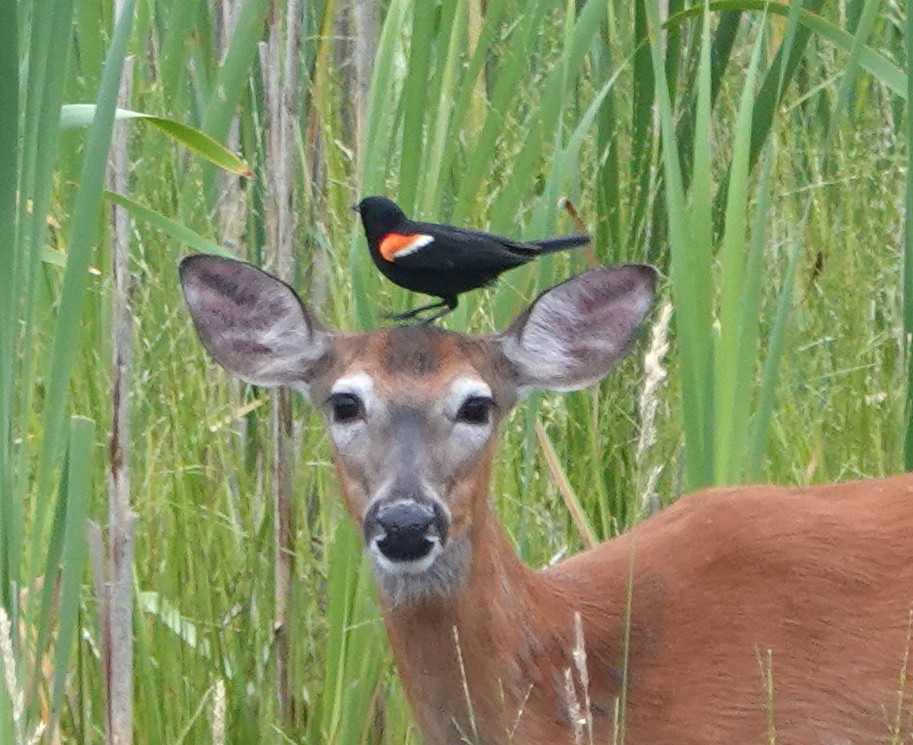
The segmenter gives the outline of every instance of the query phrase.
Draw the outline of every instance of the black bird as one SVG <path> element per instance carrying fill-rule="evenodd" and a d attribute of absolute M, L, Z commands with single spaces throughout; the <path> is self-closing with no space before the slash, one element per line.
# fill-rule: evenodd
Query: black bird
<path fill-rule="evenodd" d="M 458 304 L 458 295 L 488 285 L 502 272 L 527 263 L 543 255 L 587 244 L 590 237 L 580 234 L 563 236 L 528 242 L 518 241 L 484 232 L 447 225 L 412 221 L 408 219 L 398 205 L 385 197 L 373 196 L 364 199 L 352 208 L 360 214 L 372 259 L 382 274 L 395 284 L 410 290 L 439 298 L 439 302 L 430 304 L 390 317 L 400 321 L 412 318 L 427 310 L 442 308 L 439 312 L 423 319 L 430 322 L 454 310 Z"/>

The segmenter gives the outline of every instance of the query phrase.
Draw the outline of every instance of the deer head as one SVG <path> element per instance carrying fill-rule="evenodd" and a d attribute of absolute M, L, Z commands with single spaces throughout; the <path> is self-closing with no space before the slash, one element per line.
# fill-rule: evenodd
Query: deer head
<path fill-rule="evenodd" d="M 521 396 L 533 389 L 568 391 L 584 388 L 599 380 L 625 355 L 652 303 L 657 272 L 649 266 L 631 265 L 593 269 L 544 293 L 501 334 L 478 337 L 444 331 L 430 325 L 394 326 L 361 333 L 343 333 L 326 328 L 288 285 L 248 264 L 215 256 L 199 255 L 186 258 L 180 265 L 182 288 L 200 339 L 213 358 L 230 373 L 253 385 L 290 386 L 304 392 L 326 420 L 345 504 L 362 535 L 384 599 L 395 605 L 448 594 L 465 583 L 473 561 L 473 529 L 480 512 L 487 511 L 489 473 L 498 424 Z"/>

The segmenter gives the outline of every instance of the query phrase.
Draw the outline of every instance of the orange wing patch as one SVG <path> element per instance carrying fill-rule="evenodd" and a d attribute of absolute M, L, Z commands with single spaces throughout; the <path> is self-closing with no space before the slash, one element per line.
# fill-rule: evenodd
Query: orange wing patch
<path fill-rule="evenodd" d="M 433 237 L 426 234 L 421 234 L 403 235 L 395 233 L 390 233 L 379 243 L 379 252 L 384 259 L 390 262 L 394 262 L 397 257 L 401 257 L 413 253 L 423 247 L 433 242 Z"/>

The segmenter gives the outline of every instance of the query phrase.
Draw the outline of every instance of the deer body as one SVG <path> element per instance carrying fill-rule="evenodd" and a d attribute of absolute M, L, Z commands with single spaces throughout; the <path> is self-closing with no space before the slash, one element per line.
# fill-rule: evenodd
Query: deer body
<path fill-rule="evenodd" d="M 638 265 L 591 271 L 544 294 L 503 335 L 472 337 L 421 326 L 396 327 L 352 335 L 325 329 L 287 286 L 248 265 L 204 255 L 182 263 L 182 283 L 200 338 L 215 359 L 235 375 L 258 385 L 293 385 L 306 393 L 327 419 L 343 500 L 362 533 L 375 575 L 396 666 L 426 744 L 530 745 L 627 742 L 633 745 L 763 743 L 822 745 L 889 742 L 899 721 L 901 738 L 910 734 L 909 696 L 904 681 L 913 587 L 913 475 L 805 489 L 766 487 L 715 489 L 690 495 L 629 533 L 542 571 L 521 564 L 490 504 L 489 481 L 498 421 L 528 389 L 574 390 L 599 380 L 625 353 L 652 301 L 654 272 Z"/>
<path fill-rule="evenodd" d="M 432 737 L 435 725 L 454 716 L 466 699 L 451 628 L 458 628 L 466 683 L 474 708 L 478 743 L 574 743 L 563 671 L 571 669 L 582 702 L 573 659 L 573 610 L 582 615 L 595 743 L 613 743 L 615 708 L 625 677 L 625 633 L 630 585 L 631 608 L 624 721 L 626 743 L 767 743 L 772 732 L 782 743 L 888 743 L 902 700 L 907 724 L 913 683 L 904 691 L 902 681 L 913 591 L 913 477 L 906 476 L 803 489 L 764 487 L 715 489 L 689 495 L 633 531 L 539 573 L 522 566 L 506 543 L 496 563 L 508 562 L 509 585 L 471 576 L 466 588 L 449 602 L 438 601 L 386 611 L 387 628 L 401 677 L 428 743 L 474 741 L 468 716 Z"/>

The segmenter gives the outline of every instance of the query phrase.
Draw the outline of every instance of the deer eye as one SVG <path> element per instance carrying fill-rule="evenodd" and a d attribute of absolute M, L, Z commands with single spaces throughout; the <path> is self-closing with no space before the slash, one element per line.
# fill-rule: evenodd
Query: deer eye
<path fill-rule="evenodd" d="M 456 414 L 455 421 L 475 425 L 484 425 L 489 423 L 491 412 L 494 406 L 494 402 L 490 397 L 484 396 L 469 396 L 462 404 Z"/>
<path fill-rule="evenodd" d="M 363 417 L 364 413 L 364 408 L 361 400 L 355 393 L 341 392 L 331 394 L 329 401 L 332 413 L 332 422 L 338 424 L 344 424 L 351 423 Z"/>

